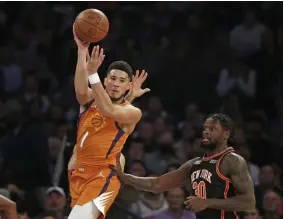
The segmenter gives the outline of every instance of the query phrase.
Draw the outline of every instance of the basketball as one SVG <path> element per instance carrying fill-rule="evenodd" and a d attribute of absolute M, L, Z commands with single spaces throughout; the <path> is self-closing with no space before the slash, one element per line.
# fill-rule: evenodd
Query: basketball
<path fill-rule="evenodd" d="M 89 9 L 82 11 L 77 17 L 74 24 L 75 33 L 79 39 L 86 42 L 93 43 L 100 41 L 105 38 L 109 30 L 109 23 L 108 19 L 104 13 L 99 10 L 95 9 Z"/>

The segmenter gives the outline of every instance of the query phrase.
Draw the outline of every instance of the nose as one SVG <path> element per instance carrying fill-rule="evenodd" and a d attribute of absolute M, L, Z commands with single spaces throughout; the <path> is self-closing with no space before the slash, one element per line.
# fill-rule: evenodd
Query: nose
<path fill-rule="evenodd" d="M 204 130 L 202 134 L 204 135 L 202 136 L 207 136 L 208 135 L 208 131 Z"/>
<path fill-rule="evenodd" d="M 118 81 L 114 81 L 114 84 L 112 84 L 116 87 L 119 87 L 119 85 Z"/>

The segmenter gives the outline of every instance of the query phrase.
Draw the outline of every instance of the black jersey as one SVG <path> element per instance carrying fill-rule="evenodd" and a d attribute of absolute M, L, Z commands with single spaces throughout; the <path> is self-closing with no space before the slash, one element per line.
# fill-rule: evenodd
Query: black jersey
<path fill-rule="evenodd" d="M 191 183 L 193 194 L 194 195 L 204 199 L 208 198 L 223 199 L 231 197 L 235 195 L 235 192 L 231 183 L 230 179 L 220 173 L 219 166 L 223 157 L 230 153 L 234 152 L 233 148 L 228 148 L 221 152 L 210 157 L 204 156 L 196 161 L 194 163 L 190 171 Z M 209 208 L 197 213 L 196 214 L 197 219 L 238 219 L 238 216 L 236 212 L 232 212 L 221 210 L 209 209 Z"/>

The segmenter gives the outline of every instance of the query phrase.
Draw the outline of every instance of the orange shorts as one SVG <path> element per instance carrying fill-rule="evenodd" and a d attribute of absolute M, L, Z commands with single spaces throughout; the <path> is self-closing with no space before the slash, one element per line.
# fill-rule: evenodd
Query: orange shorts
<path fill-rule="evenodd" d="M 87 169 L 75 170 L 69 178 L 70 186 L 70 194 L 72 199 L 71 204 L 71 209 L 76 205 L 81 206 L 91 201 L 92 201 L 101 212 L 105 216 L 108 210 L 114 201 L 119 191 L 120 187 L 120 182 L 115 174 L 115 172 L 109 168 L 103 167 L 104 168 L 92 170 L 92 174 L 88 173 Z"/>

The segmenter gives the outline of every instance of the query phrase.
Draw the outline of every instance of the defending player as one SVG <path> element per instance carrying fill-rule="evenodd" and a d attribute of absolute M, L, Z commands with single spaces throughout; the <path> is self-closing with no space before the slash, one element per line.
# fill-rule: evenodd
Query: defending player
<path fill-rule="evenodd" d="M 120 183 L 116 176 L 115 172 L 108 165 L 116 165 L 116 159 L 122 148 L 127 138 L 131 134 L 142 115 L 140 110 L 132 105 L 124 98 L 125 94 L 131 87 L 132 69 L 126 62 L 120 61 L 112 63 L 107 70 L 107 75 L 104 81 L 105 89 L 100 81 L 97 71 L 104 59 L 103 50 L 96 46 L 94 48 L 91 57 L 88 58 L 88 45 L 81 42 L 74 34 L 74 37 L 78 47 L 78 60 L 75 77 L 75 87 L 77 99 L 81 106 L 78 127 L 76 149 L 76 167 L 70 178 L 70 188 L 72 201 L 71 205 L 72 209 L 68 219 L 76 219 L 80 218 L 89 219 L 95 219 L 101 216 L 104 217 L 108 209 L 113 202 L 120 188 Z M 89 81 L 92 89 L 88 89 L 88 79 Z M 146 78 L 148 73 L 141 72 Z"/>
<path fill-rule="evenodd" d="M 116 171 L 119 178 L 125 183 L 139 189 L 152 192 L 163 192 L 182 185 L 189 181 L 195 196 L 188 197 L 185 203 L 187 208 L 196 213 L 197 219 L 229 219 L 238 218 L 237 211 L 243 211 L 250 210 L 255 208 L 255 198 L 254 194 L 253 183 L 248 171 L 247 164 L 243 158 L 234 152 L 232 148 L 228 146 L 228 140 L 232 139 L 234 135 L 234 129 L 232 120 L 228 116 L 221 114 L 214 114 L 205 120 L 203 131 L 203 138 L 201 146 L 205 149 L 206 153 L 203 157 L 198 157 L 187 162 L 177 170 L 158 177 L 138 177 L 123 173 L 120 169 L 119 163 L 117 164 Z"/>

